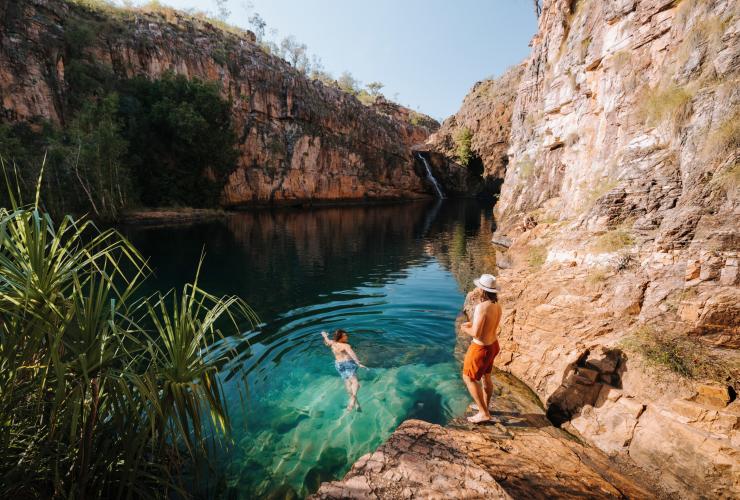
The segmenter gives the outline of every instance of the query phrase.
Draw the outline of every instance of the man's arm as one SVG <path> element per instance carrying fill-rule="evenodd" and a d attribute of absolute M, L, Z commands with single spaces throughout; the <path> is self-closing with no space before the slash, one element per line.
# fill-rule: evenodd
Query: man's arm
<path fill-rule="evenodd" d="M 353 350 L 349 345 L 345 345 L 344 348 L 345 351 L 350 357 L 359 367 L 366 368 L 359 360 Z"/>
<path fill-rule="evenodd" d="M 482 309 L 483 304 L 479 304 L 474 311 L 474 316 L 472 324 L 468 322 L 461 325 L 461 330 L 466 334 L 474 338 L 478 338 L 482 330 L 484 321 L 484 315 Z"/>
<path fill-rule="evenodd" d="M 329 347 L 331 347 L 333 343 L 333 341 L 328 338 L 328 333 L 324 331 L 322 331 L 321 334 L 323 337 L 325 345 L 326 345 Z"/>

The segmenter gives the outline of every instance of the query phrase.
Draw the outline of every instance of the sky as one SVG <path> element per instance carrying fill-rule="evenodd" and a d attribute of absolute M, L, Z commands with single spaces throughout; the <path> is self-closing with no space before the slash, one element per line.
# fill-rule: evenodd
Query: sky
<path fill-rule="evenodd" d="M 321 58 L 325 69 L 336 77 L 346 70 L 364 84 L 378 80 L 385 85 L 382 91 L 389 98 L 440 121 L 457 111 L 464 97 L 476 81 L 500 75 L 509 67 L 523 61 L 529 53 L 528 43 L 536 31 L 536 19 L 531 0 L 226 0 L 226 6 L 231 13 L 228 22 L 249 29 L 248 17 L 257 11 L 267 23 L 267 31 L 277 28 L 276 42 L 289 34 L 308 46 L 309 52 Z M 159 0 L 163 4 L 182 9 L 190 8 L 216 13 L 216 0 Z M 141 0 L 132 3 L 146 3 Z"/>

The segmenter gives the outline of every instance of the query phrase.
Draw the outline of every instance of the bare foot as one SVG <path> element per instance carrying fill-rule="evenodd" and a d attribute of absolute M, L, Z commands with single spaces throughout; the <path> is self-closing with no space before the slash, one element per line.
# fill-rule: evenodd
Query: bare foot
<path fill-rule="evenodd" d="M 475 415 L 467 418 L 468 421 L 472 423 L 479 423 L 486 422 L 490 420 L 490 416 L 488 416 L 481 412 L 479 412 Z"/>

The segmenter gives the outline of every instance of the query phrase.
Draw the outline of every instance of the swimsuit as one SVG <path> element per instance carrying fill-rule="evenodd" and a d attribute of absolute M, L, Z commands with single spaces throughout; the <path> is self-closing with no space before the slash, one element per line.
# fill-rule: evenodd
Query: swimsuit
<path fill-rule="evenodd" d="M 464 361 L 463 370 L 463 374 L 473 380 L 479 381 L 485 374 L 490 374 L 492 371 L 494 360 L 500 349 L 498 339 L 493 343 L 485 346 L 475 342 L 471 343 L 467 351 Z"/>
<path fill-rule="evenodd" d="M 354 376 L 358 370 L 358 366 L 356 362 L 352 360 L 344 360 L 342 361 L 335 361 L 335 366 L 339 374 L 344 381 Z"/>

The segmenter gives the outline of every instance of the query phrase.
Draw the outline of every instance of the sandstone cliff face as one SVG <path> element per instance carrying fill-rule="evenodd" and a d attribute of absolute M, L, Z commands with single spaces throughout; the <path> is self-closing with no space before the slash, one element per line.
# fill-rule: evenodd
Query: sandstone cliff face
<path fill-rule="evenodd" d="M 500 273 L 505 310 L 499 366 L 524 380 L 548 406 L 550 416 L 611 455 L 628 456 L 643 468 L 655 471 L 664 485 L 688 498 L 740 496 L 740 403 L 737 399 L 740 334 L 740 296 L 738 266 L 738 162 L 740 158 L 740 3 L 733 0 L 680 1 L 666 0 L 546 0 L 513 110 L 507 167 L 497 211 Z M 681 377 L 652 364 L 641 339 L 657 344 L 651 355 L 692 377 Z M 692 351 L 678 352 L 682 345 L 693 345 Z"/>
<path fill-rule="evenodd" d="M 0 14 L 3 23 L 0 44 L 0 89 L 3 120 L 14 121 L 41 118 L 62 124 L 67 118 L 64 106 L 69 55 L 65 39 L 76 20 L 83 19 L 100 27 L 92 44 L 84 49 L 119 79 L 142 74 L 155 79 L 167 71 L 221 82 L 223 95 L 231 99 L 240 155 L 238 167 L 230 176 L 221 200 L 225 206 L 307 200 L 345 200 L 418 198 L 433 194 L 408 147 L 425 140 L 431 129 L 410 124 L 409 110 L 383 100 L 372 107 L 364 106 L 354 96 L 308 79 L 284 61 L 262 51 L 248 32 L 240 36 L 223 31 L 207 23 L 170 11 L 148 14 L 133 12 L 98 13 L 58 0 L 22 0 L 1 3 Z"/>
<path fill-rule="evenodd" d="M 517 91 L 525 66 L 521 64 L 511 68 L 498 78 L 477 82 L 465 98 L 459 111 L 444 121 L 439 130 L 432 134 L 427 141 L 427 146 L 454 161 L 456 153 L 456 135 L 466 128 L 472 134 L 471 143 L 474 160 L 482 162 L 484 179 L 491 181 L 503 179 L 508 161 L 507 151 L 509 147 L 512 117 Z"/>

